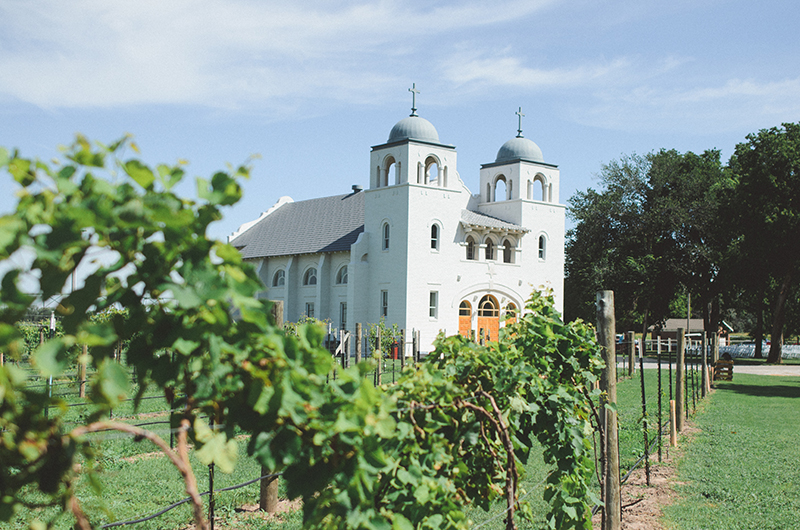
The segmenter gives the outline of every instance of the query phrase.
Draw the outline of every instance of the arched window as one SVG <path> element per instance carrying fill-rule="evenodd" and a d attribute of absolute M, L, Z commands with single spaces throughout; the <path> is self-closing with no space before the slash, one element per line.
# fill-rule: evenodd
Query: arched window
<path fill-rule="evenodd" d="M 431 226 L 431 239 L 430 246 L 432 250 L 439 250 L 439 240 L 440 232 L 439 227 L 436 223 Z"/>
<path fill-rule="evenodd" d="M 459 316 L 471 316 L 471 307 L 470 303 L 466 300 L 464 300 L 460 303 L 459 308 Z"/>
<path fill-rule="evenodd" d="M 388 250 L 390 241 L 390 227 L 388 223 L 384 223 L 382 229 L 382 250 Z"/>
<path fill-rule="evenodd" d="M 430 155 L 425 161 L 425 166 L 424 183 L 434 185 L 441 185 L 441 182 L 439 180 L 441 170 L 440 170 L 438 162 L 436 158 Z"/>
<path fill-rule="evenodd" d="M 514 250 L 513 245 L 509 239 L 505 239 L 503 242 L 504 249 L 503 250 L 503 263 L 513 263 L 513 258 Z"/>
<path fill-rule="evenodd" d="M 391 182 L 397 183 L 398 175 L 398 165 L 393 157 L 391 155 L 385 159 L 384 163 L 383 170 L 379 176 L 379 183 L 378 187 L 382 187 L 389 186 L 390 181 Z"/>
<path fill-rule="evenodd" d="M 499 317 L 499 308 L 497 303 L 495 299 L 490 295 L 485 295 L 480 301 L 478 309 L 478 317 Z"/>
<path fill-rule="evenodd" d="M 304 272 L 303 281 L 303 286 L 317 285 L 317 272 L 316 268 L 312 267 Z"/>
<path fill-rule="evenodd" d="M 338 271 L 336 277 L 336 284 L 348 284 L 348 266 L 344 264 Z"/>
<path fill-rule="evenodd" d="M 544 202 L 547 200 L 546 186 L 544 177 L 539 173 L 534 179 L 534 195 L 533 199 Z"/>
<path fill-rule="evenodd" d="M 492 239 L 487 238 L 485 245 L 485 260 L 495 260 L 495 245 Z"/>
<path fill-rule="evenodd" d="M 466 240 L 467 245 L 466 252 L 466 256 L 467 260 L 476 260 L 477 258 L 475 248 L 476 246 L 475 241 L 472 236 L 468 236 Z"/>
<path fill-rule="evenodd" d="M 540 235 L 539 237 L 538 244 L 538 256 L 540 260 L 545 260 L 546 258 L 546 239 L 544 235 Z"/>
<path fill-rule="evenodd" d="M 493 195 L 495 201 L 501 201 L 507 199 L 507 183 L 505 178 L 502 174 L 495 181 L 495 185 Z"/>
<path fill-rule="evenodd" d="M 276 287 L 285 286 L 285 270 L 281 269 L 276 271 L 273 277 L 272 286 Z"/>

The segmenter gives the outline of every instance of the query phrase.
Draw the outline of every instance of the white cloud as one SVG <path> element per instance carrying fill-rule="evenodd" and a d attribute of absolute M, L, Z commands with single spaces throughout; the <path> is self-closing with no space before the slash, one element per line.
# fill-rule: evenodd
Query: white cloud
<path fill-rule="evenodd" d="M 440 64 L 448 79 L 457 86 L 472 85 L 476 90 L 488 86 L 496 87 L 503 86 L 531 89 L 548 89 L 580 86 L 595 82 L 601 79 L 614 77 L 619 75 L 630 67 L 630 61 L 622 58 L 600 64 L 587 64 L 570 67 L 563 67 L 548 69 L 526 66 L 521 58 L 507 55 L 486 56 L 479 51 L 456 54 Z"/>
<path fill-rule="evenodd" d="M 250 101 L 272 104 L 275 98 L 317 95 L 336 98 L 342 86 L 349 86 L 349 98 L 355 86 L 368 95 L 382 88 L 381 81 L 389 80 L 387 58 L 422 53 L 429 38 L 440 39 L 444 33 L 497 23 L 531 14 L 552 1 L 509 0 L 499 5 L 474 2 L 436 5 L 398 1 L 317 3 L 197 0 L 117 2 L 101 0 L 28 2 L 21 0 L 8 0 L 0 10 L 0 55 L 0 93 L 46 107 L 112 106 L 129 104 L 178 103 L 230 106 Z"/>
<path fill-rule="evenodd" d="M 577 121 L 604 128 L 626 130 L 644 130 L 656 128 L 676 132 L 690 130 L 711 133 L 741 130 L 752 130 L 800 119 L 800 77 L 778 81 L 766 81 L 731 79 L 718 86 L 704 86 L 687 88 L 646 84 L 598 92 L 593 101 L 573 107 L 573 118 Z"/>

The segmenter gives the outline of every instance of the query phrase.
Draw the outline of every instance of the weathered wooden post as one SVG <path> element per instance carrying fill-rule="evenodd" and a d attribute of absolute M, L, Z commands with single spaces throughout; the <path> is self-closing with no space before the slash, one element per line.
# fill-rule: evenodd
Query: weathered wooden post
<path fill-rule="evenodd" d="M 684 372 L 685 364 L 685 337 L 683 328 L 678 328 L 677 333 L 676 370 L 675 392 L 676 410 L 677 415 L 676 422 L 676 427 L 678 432 L 682 432 L 684 428 L 685 414 L 685 403 L 684 382 L 685 376 Z"/>
<path fill-rule="evenodd" d="M 605 406 L 608 403 L 615 404 L 617 400 L 616 391 L 616 359 L 614 297 L 613 291 L 599 291 L 596 296 L 596 301 L 598 340 L 601 346 L 605 363 L 605 367 L 601 375 L 600 387 L 604 397 L 601 401 L 601 417 L 604 424 L 605 442 L 603 449 L 603 499 L 605 505 L 603 515 L 603 530 L 619 530 L 621 522 L 621 508 L 617 419 L 615 411 Z"/>
<path fill-rule="evenodd" d="M 715 364 L 719 359 L 719 354 L 720 340 L 719 333 L 714 333 L 713 337 L 712 356 L 712 363 Z"/>
<path fill-rule="evenodd" d="M 278 506 L 278 477 L 264 478 L 260 482 L 260 493 L 259 506 L 261 510 L 270 513 L 276 513 Z M 284 324 L 284 308 L 283 301 L 273 301 L 272 314 L 276 326 L 282 328 Z M 263 466 L 261 466 L 261 477 L 270 474 L 270 470 Z"/>
<path fill-rule="evenodd" d="M 628 375 L 633 376 L 635 372 L 635 332 L 629 331 L 627 334 L 627 348 L 628 370 Z"/>
<path fill-rule="evenodd" d="M 360 363 L 362 359 L 362 343 L 363 339 L 362 332 L 362 327 L 361 323 L 356 323 L 355 329 L 356 339 L 355 353 L 356 359 L 356 364 Z"/>
<path fill-rule="evenodd" d="M 708 361 L 707 357 L 708 349 L 708 343 L 706 333 L 705 331 L 702 332 L 701 365 L 701 397 L 706 397 L 708 390 L 707 386 L 708 376 Z"/>

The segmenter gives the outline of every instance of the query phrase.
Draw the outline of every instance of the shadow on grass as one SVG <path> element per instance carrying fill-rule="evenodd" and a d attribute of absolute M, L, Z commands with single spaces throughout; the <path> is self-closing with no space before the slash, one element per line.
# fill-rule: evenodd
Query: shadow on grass
<path fill-rule="evenodd" d="M 800 378 L 796 381 L 784 381 L 780 384 L 764 385 L 745 384 L 734 382 L 717 382 L 717 388 L 721 390 L 727 390 L 742 394 L 763 397 L 773 397 L 800 398 Z"/>

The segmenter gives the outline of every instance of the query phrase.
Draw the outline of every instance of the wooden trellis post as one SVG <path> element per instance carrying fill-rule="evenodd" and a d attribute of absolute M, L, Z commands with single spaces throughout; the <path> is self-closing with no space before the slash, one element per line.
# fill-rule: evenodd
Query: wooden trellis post
<path fill-rule="evenodd" d="M 259 506 L 261 510 L 270 513 L 276 513 L 278 506 L 278 477 L 273 477 L 260 480 L 260 493 Z M 273 301 L 272 311 L 276 326 L 282 328 L 284 324 L 284 308 L 283 301 Z M 270 474 L 270 470 L 263 466 L 261 468 L 261 477 Z"/>
<path fill-rule="evenodd" d="M 613 291 L 599 291 L 596 296 L 598 340 L 602 347 L 605 367 L 601 375 L 600 387 L 603 392 L 604 398 L 601 402 L 601 417 L 604 424 L 605 442 L 603 449 L 603 498 L 605 507 L 603 513 L 603 530 L 619 530 L 621 523 L 621 509 L 617 417 L 615 411 L 604 406 L 608 403 L 615 404 L 617 400 L 616 389 L 616 357 L 614 296 Z"/>

